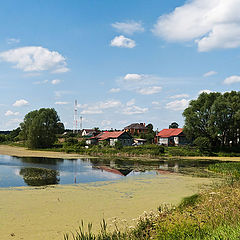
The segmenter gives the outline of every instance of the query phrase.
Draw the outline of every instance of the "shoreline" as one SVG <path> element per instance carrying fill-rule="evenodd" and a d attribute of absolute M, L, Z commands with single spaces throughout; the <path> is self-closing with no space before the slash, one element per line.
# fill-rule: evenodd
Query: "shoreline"
<path fill-rule="evenodd" d="M 37 150 L 30 150 L 24 147 L 20 147 L 7 145 L 0 145 L 0 155 L 6 155 L 18 157 L 37 157 L 56 158 L 69 159 L 90 158 L 101 158 L 105 159 L 116 158 L 125 160 L 140 161 L 155 161 L 175 159 L 196 160 L 206 160 L 227 161 L 240 161 L 240 157 L 219 157 L 199 156 L 170 156 L 172 157 L 163 156 L 160 158 L 149 158 L 141 156 L 136 157 L 132 157 L 110 156 L 103 156 L 105 155 L 99 156 L 84 155 L 73 153 L 68 153 L 51 151 Z"/>

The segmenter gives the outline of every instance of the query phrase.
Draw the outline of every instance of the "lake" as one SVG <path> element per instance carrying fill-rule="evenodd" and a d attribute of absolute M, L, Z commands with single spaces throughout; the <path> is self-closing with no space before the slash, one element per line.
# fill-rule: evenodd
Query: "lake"
<path fill-rule="evenodd" d="M 40 186 L 56 184 L 72 184 L 105 181 L 109 181 L 149 174 L 155 175 L 176 173 L 187 174 L 206 177 L 210 174 L 205 170 L 209 164 L 214 161 L 181 160 L 177 160 L 146 162 L 139 161 L 115 160 L 108 161 L 100 159 L 78 159 L 74 160 L 49 158 L 29 157 L 13 157 L 5 155 L 0 155 L 0 187 L 36 186 Z"/>

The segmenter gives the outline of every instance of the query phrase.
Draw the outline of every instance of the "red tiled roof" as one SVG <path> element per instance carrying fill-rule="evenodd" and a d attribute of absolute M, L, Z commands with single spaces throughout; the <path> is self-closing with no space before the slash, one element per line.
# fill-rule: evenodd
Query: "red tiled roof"
<path fill-rule="evenodd" d="M 123 131 L 115 131 L 113 132 L 104 132 L 97 135 L 96 138 L 97 138 L 101 141 L 102 140 L 106 140 L 110 138 L 117 138 L 123 134 L 125 132 Z"/>
<path fill-rule="evenodd" d="M 157 135 L 159 137 L 166 138 L 174 136 L 177 136 L 183 132 L 183 129 L 181 128 L 177 128 L 175 129 L 164 129 L 160 131 Z"/>

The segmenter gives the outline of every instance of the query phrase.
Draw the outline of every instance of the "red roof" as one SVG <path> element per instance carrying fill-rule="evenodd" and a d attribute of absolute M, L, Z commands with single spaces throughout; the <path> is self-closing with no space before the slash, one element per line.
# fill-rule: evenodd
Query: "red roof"
<path fill-rule="evenodd" d="M 112 132 L 104 132 L 97 135 L 96 138 L 97 138 L 101 141 L 102 140 L 106 140 L 110 138 L 117 138 L 123 134 L 125 132 L 123 131 L 114 131 Z"/>
<path fill-rule="evenodd" d="M 183 132 L 183 129 L 181 128 L 174 128 L 176 129 L 172 128 L 174 129 L 164 129 L 160 131 L 157 135 L 159 137 L 166 138 L 174 136 L 177 136 Z"/>

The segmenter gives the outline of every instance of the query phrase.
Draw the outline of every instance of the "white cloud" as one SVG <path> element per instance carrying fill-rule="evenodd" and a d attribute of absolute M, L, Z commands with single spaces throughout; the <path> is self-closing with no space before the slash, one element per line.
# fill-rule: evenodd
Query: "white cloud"
<path fill-rule="evenodd" d="M 124 77 L 120 77 L 117 81 L 118 85 L 122 88 L 129 91 L 134 91 L 143 95 L 148 95 L 160 92 L 162 90 L 162 86 L 158 86 L 160 82 L 161 78 L 157 77 L 158 76 L 144 74 L 128 73 L 130 74 L 126 74 Z"/>
<path fill-rule="evenodd" d="M 33 83 L 39 85 L 41 84 L 45 84 L 48 83 L 48 80 L 44 80 L 42 81 L 37 81 Z"/>
<path fill-rule="evenodd" d="M 166 104 L 165 108 L 168 109 L 175 111 L 183 110 L 188 107 L 189 101 L 190 100 L 184 99 L 180 99 L 182 100 L 177 100 L 170 102 Z"/>
<path fill-rule="evenodd" d="M 240 76 L 234 75 L 233 76 L 227 77 L 224 81 L 223 83 L 225 84 L 229 84 L 238 83 L 240 82 Z"/>
<path fill-rule="evenodd" d="M 116 93 L 120 92 L 120 88 L 113 88 L 108 91 L 111 93 Z"/>
<path fill-rule="evenodd" d="M 126 115 L 142 114 L 147 112 L 148 110 L 148 108 L 142 108 L 138 106 L 132 105 L 134 106 L 129 106 L 123 109 L 122 113 Z"/>
<path fill-rule="evenodd" d="M 217 72 L 215 71 L 208 71 L 210 72 L 206 72 L 203 76 L 205 77 L 209 77 L 217 74 Z"/>
<path fill-rule="evenodd" d="M 20 42 L 20 39 L 12 38 L 8 38 L 7 40 L 7 44 L 16 44 Z"/>
<path fill-rule="evenodd" d="M 55 79 L 50 82 L 54 85 L 55 85 L 59 84 L 61 81 L 62 80 L 56 79 Z"/>
<path fill-rule="evenodd" d="M 218 48 L 235 48 L 240 46 L 240 7 L 239 0 L 193 0 L 185 2 L 185 4 L 179 7 L 175 8 L 175 10 L 169 14 L 164 15 L 159 18 L 152 31 L 158 36 L 170 41 L 179 41 L 181 42 L 194 40 L 198 46 L 198 50 L 202 52 Z"/>
<path fill-rule="evenodd" d="M 157 86 L 149 86 L 151 87 L 146 87 L 138 89 L 137 92 L 143 95 L 150 95 L 155 94 L 161 92 L 162 88 L 163 87 Z"/>
<path fill-rule="evenodd" d="M 205 90 L 201 90 L 197 93 L 200 95 L 201 93 L 205 93 L 209 94 L 209 93 L 213 92 L 213 91 L 206 89 Z"/>
<path fill-rule="evenodd" d="M 135 99 L 132 99 L 126 103 L 127 106 L 131 106 L 135 104 L 136 100 L 135 102 Z"/>
<path fill-rule="evenodd" d="M 65 66 L 67 65 L 66 60 L 61 54 L 55 51 L 51 51 L 47 49 L 40 46 L 27 46 L 29 47 L 25 47 L 13 49 L 3 52 L 0 53 L 0 58 L 4 61 L 9 62 L 15 64 L 14 68 L 20 69 L 24 71 L 25 72 L 32 72 L 37 71 L 35 72 L 44 71 L 50 71 L 54 73 L 58 73 L 67 72 L 69 69 Z"/>
<path fill-rule="evenodd" d="M 127 38 L 122 35 L 118 36 L 117 36 L 112 40 L 110 45 L 114 47 L 132 48 L 134 48 L 136 45 L 135 41 L 129 38 Z"/>
<path fill-rule="evenodd" d="M 129 80 L 132 81 L 132 80 L 134 81 L 137 80 L 135 81 L 139 80 L 145 76 L 142 74 L 126 74 L 124 77 L 125 80 Z"/>
<path fill-rule="evenodd" d="M 187 98 L 190 96 L 187 94 L 177 94 L 179 95 L 175 95 L 168 97 L 172 99 L 183 98 Z"/>
<path fill-rule="evenodd" d="M 68 102 L 66 102 L 58 101 L 54 103 L 57 105 L 66 105 L 70 103 Z"/>
<path fill-rule="evenodd" d="M 6 112 L 4 115 L 7 116 L 16 116 L 20 114 L 19 112 L 14 112 L 10 110 L 9 110 L 7 111 Z"/>
<path fill-rule="evenodd" d="M 115 28 L 118 32 L 131 35 L 135 33 L 136 32 L 143 32 L 144 30 L 144 29 L 141 22 L 132 21 L 129 21 L 125 22 L 118 22 L 111 24 L 113 28 Z"/>
<path fill-rule="evenodd" d="M 88 104 L 78 105 L 79 108 L 83 108 L 81 114 L 99 114 L 103 113 L 103 110 L 114 108 L 118 108 L 122 106 L 121 102 L 116 100 L 107 100 L 109 101 L 102 102 L 98 102 L 94 104 Z"/>
<path fill-rule="evenodd" d="M 21 100 L 17 100 L 13 105 L 13 106 L 18 107 L 24 106 L 29 104 L 28 101 L 27 101 L 23 99 L 19 99 Z"/>

